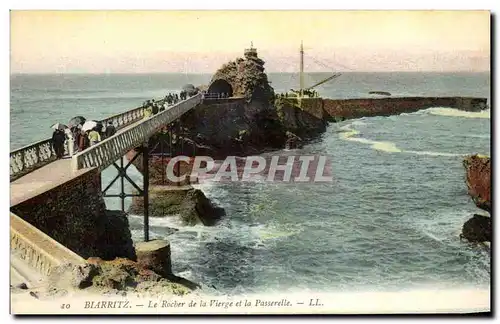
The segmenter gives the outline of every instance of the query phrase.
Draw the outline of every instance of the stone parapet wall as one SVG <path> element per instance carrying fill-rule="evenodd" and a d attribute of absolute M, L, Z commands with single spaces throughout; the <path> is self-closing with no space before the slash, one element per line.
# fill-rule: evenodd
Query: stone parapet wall
<path fill-rule="evenodd" d="M 93 257 L 99 257 L 106 259 L 118 257 L 136 258 L 127 221 L 123 221 L 121 216 L 108 212 L 102 195 L 100 174 L 97 169 L 93 169 L 76 178 L 15 206 L 11 207 L 11 211 L 21 218 L 49 236 L 53 239 L 84 258 Z M 110 226 L 115 226 L 111 231 Z"/>
<path fill-rule="evenodd" d="M 78 255 L 50 237 L 11 212 L 10 217 L 10 231 L 11 253 L 23 260 L 29 265 L 45 276 L 49 275 L 52 269 L 63 264 L 70 263 L 75 265 L 85 263 L 85 260 Z"/>

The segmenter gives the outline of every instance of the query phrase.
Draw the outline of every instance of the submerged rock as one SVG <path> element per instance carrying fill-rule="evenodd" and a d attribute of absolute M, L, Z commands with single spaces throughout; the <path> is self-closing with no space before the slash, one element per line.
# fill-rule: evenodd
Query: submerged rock
<path fill-rule="evenodd" d="M 149 213 L 151 217 L 163 217 L 176 215 L 180 215 L 184 225 L 191 225 L 202 224 L 208 226 L 214 225 L 225 213 L 224 209 L 217 206 L 209 200 L 201 190 L 190 187 L 182 187 L 177 189 L 174 187 L 151 186 L 149 197 Z M 143 215 L 143 197 L 134 197 L 132 204 L 129 211 L 131 214 Z"/>
<path fill-rule="evenodd" d="M 491 217 L 475 214 L 475 215 L 463 224 L 461 238 L 464 238 L 471 242 L 476 243 L 487 242 L 491 242 L 492 232 L 491 221 Z"/>
<path fill-rule="evenodd" d="M 194 225 L 201 223 L 206 226 L 213 226 L 225 213 L 224 209 L 216 206 L 207 198 L 201 190 L 197 189 L 192 189 L 187 192 L 181 204 L 181 216 L 185 224 L 190 225 Z"/>

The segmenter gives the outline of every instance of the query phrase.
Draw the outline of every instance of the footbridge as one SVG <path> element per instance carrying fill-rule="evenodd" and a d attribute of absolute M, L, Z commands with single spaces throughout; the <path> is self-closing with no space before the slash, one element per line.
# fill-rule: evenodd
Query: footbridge
<path fill-rule="evenodd" d="M 123 178 L 127 178 L 126 169 L 131 163 L 124 167 L 122 157 L 128 152 L 135 149 L 142 155 L 145 166 L 143 188 L 136 188 L 144 199 L 144 240 L 149 241 L 148 201 L 148 186 L 149 180 L 148 169 L 148 141 L 151 136 L 166 126 L 176 121 L 183 115 L 203 102 L 201 93 L 177 103 L 150 117 L 145 117 L 143 107 L 137 108 L 104 119 L 101 123 L 106 124 L 111 121 L 117 129 L 116 134 L 72 156 L 61 159 L 57 159 L 50 139 L 40 141 L 15 150 L 10 153 L 10 191 L 11 197 L 10 204 L 11 208 L 15 206 L 44 194 L 75 179 L 84 175 L 90 171 L 99 172 L 112 165 L 117 167 L 123 184 Z M 19 281 L 24 283 L 27 276 L 32 282 L 38 276 L 45 276 L 49 273 L 51 268 L 65 262 L 81 263 L 85 260 L 23 219 L 26 215 L 16 215 L 11 210 L 11 223 L 10 227 L 11 245 L 11 285 Z M 121 198 L 126 197 L 122 190 Z M 116 164 L 119 159 L 121 165 Z"/>

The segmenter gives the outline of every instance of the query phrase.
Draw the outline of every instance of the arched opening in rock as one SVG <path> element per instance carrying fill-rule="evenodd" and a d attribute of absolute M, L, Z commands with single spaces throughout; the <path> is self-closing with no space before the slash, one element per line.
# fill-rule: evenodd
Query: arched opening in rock
<path fill-rule="evenodd" d="M 223 94 L 228 97 L 232 97 L 233 95 L 233 90 L 231 85 L 226 81 L 222 79 L 217 79 L 219 80 L 216 80 L 209 86 L 208 91 L 209 94 Z"/>

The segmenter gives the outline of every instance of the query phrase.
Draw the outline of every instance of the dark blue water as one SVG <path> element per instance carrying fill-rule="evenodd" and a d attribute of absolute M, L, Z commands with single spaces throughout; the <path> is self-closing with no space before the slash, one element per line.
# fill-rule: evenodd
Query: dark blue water
<path fill-rule="evenodd" d="M 332 161 L 334 183 L 292 185 L 261 183 L 215 183 L 201 185 L 207 195 L 226 208 L 227 217 L 215 227 L 182 227 L 176 216 L 151 219 L 153 237 L 165 237 L 165 225 L 181 229 L 171 237 L 173 266 L 175 272 L 192 280 L 216 287 L 219 293 L 269 293 L 308 289 L 314 291 L 391 290 L 425 287 L 490 287 L 490 260 L 488 252 L 459 241 L 458 237 L 463 222 L 478 211 L 467 194 L 462 163 L 463 156 L 471 153 L 490 154 L 490 112 L 468 113 L 445 107 L 437 107 L 415 113 L 396 116 L 363 118 L 330 125 L 320 139 L 299 150 L 277 152 L 281 154 L 326 154 Z M 163 96 L 169 91 L 178 91 L 185 83 L 206 84 L 210 79 L 210 75 L 155 74 L 143 75 L 11 76 L 11 148 L 49 137 L 51 123 L 65 121 L 76 115 L 98 118 L 139 106 L 146 99 Z M 450 96 L 490 96 L 489 74 L 387 73 L 348 73 L 318 88 L 322 96 L 333 98 L 369 97 L 368 91 L 388 91 L 396 95 Z M 278 91 L 297 87 L 297 77 L 291 74 L 269 74 L 273 87 Z M 131 214 L 130 219 L 133 234 L 136 239 L 142 239 L 142 219 Z M 103 173 L 103 183 L 107 184 L 116 171 L 108 169 Z M 310 84 L 326 75 L 312 74 L 305 79 Z M 107 200 L 108 208 L 119 208 L 119 200 Z M 132 176 L 140 183 L 140 177 L 136 171 Z"/>

